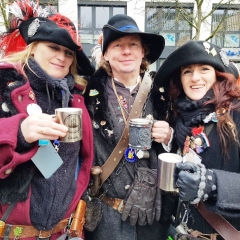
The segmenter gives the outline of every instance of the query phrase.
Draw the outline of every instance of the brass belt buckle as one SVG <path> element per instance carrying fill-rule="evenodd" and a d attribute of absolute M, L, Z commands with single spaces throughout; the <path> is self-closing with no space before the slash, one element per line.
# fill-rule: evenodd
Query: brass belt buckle
<path fill-rule="evenodd" d="M 1 220 L 0 221 L 0 235 L 1 237 L 5 227 L 5 222 Z"/>
<path fill-rule="evenodd" d="M 51 237 L 53 231 L 53 227 L 51 230 L 47 231 L 41 230 L 40 229 L 38 238 L 40 239 L 44 238 L 48 238 Z"/>
<path fill-rule="evenodd" d="M 122 200 L 121 200 L 117 209 L 119 213 L 122 213 L 124 205 L 124 201 Z"/>

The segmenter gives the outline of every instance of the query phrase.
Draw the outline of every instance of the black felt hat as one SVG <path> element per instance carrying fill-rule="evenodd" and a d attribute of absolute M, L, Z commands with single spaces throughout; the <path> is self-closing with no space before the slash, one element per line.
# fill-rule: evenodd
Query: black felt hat
<path fill-rule="evenodd" d="M 29 44 L 35 41 L 47 41 L 52 42 L 65 47 L 75 52 L 76 53 L 78 68 L 78 73 L 81 75 L 91 75 L 94 73 L 95 69 L 93 65 L 82 49 L 81 43 L 77 39 L 77 34 L 76 29 L 74 25 L 71 20 L 66 17 L 58 13 L 53 15 L 49 15 L 47 18 L 43 17 L 30 18 L 26 20 L 22 21 L 19 27 L 20 32 L 23 38 L 27 44 Z"/>
<path fill-rule="evenodd" d="M 105 52 L 106 51 L 109 44 L 113 41 L 122 37 L 132 34 L 139 34 L 144 43 L 148 46 L 149 50 L 149 52 L 146 56 L 147 60 L 151 63 L 155 62 L 160 56 L 163 50 L 165 45 L 165 41 L 163 37 L 160 35 L 149 33 L 141 32 L 138 27 L 135 21 L 130 17 L 126 15 L 122 14 L 118 14 L 109 19 L 109 20 L 107 24 L 103 26 L 103 31 L 102 52 L 103 56 Z"/>
<path fill-rule="evenodd" d="M 238 69 L 236 67 L 232 62 L 230 62 L 225 52 L 219 47 L 215 45 L 205 41 L 189 41 L 170 54 L 160 67 L 155 76 L 154 80 L 158 86 L 163 87 L 169 87 L 171 77 L 174 72 L 181 67 L 193 64 L 205 64 L 210 65 L 220 72 L 225 72 L 233 74 L 236 79 L 238 79 L 239 75 Z"/>

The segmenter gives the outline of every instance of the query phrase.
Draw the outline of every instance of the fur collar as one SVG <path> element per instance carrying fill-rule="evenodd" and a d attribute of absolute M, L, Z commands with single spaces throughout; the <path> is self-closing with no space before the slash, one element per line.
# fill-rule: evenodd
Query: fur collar
<path fill-rule="evenodd" d="M 9 111 L 4 111 L 3 109 L 3 105 L 0 109 L 0 117 L 8 117 L 17 114 L 18 112 L 13 103 L 11 99 L 11 94 L 13 90 L 18 88 L 23 85 L 26 84 L 27 80 L 25 77 L 14 69 L 1 69 L 0 73 L 0 77 L 1 81 L 0 82 L 0 88 L 2 99 L 0 99 L 0 104 L 1 106 L 3 102 L 5 102 L 7 107 L 8 107 Z"/>
<path fill-rule="evenodd" d="M 108 136 L 108 132 L 105 129 L 113 130 L 116 123 L 113 122 L 114 117 L 108 106 L 108 97 L 106 93 L 106 84 L 108 76 L 103 68 L 99 68 L 91 78 L 90 78 L 85 95 L 85 101 L 94 125 L 95 123 L 99 125 L 99 129 L 101 133 L 107 140 L 111 139 L 112 144 L 116 144 L 117 142 L 114 135 Z M 169 107 L 169 103 L 167 100 L 166 93 L 160 92 L 153 82 L 153 86 L 150 95 L 151 109 L 148 106 L 147 109 L 146 114 L 153 114 L 154 118 L 158 120 L 164 120 L 168 121 L 168 114 L 167 114 Z M 97 91 L 97 95 L 93 96 L 90 96 L 90 91 L 92 90 Z M 103 128 L 101 125 L 101 121 L 105 121 L 106 123 Z"/>
<path fill-rule="evenodd" d="M 96 71 L 96 72 L 93 77 L 91 77 L 90 81 L 89 81 L 85 95 L 85 101 L 89 111 L 91 118 L 93 121 L 93 128 L 95 123 L 99 126 L 99 130 L 104 137 L 109 140 L 114 144 L 118 143 L 117 142 L 115 138 L 114 134 L 109 135 L 107 130 L 111 130 L 110 131 L 114 129 L 114 124 L 112 114 L 108 106 L 108 97 L 105 90 L 106 88 L 106 84 L 108 77 L 108 76 L 105 71 L 101 68 Z M 95 90 L 99 93 L 98 94 L 94 96 L 90 96 L 90 92 L 91 90 Z M 104 121 L 107 123 L 103 126 L 100 126 L 102 121 Z M 96 103 L 101 102 L 98 104 Z"/>

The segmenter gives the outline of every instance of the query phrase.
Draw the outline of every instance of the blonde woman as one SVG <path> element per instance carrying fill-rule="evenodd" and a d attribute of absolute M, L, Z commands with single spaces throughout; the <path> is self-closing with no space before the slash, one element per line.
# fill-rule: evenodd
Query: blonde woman
<path fill-rule="evenodd" d="M 21 12 L 31 14 L 21 19 L 15 16 L 12 21 L 12 27 L 17 21 L 16 30 L 2 36 L 1 46 L 3 50 L 0 68 L 0 123 L 2 127 L 0 134 L 0 153 L 1 157 L 0 164 L 0 216 L 5 225 L 0 234 L 0 238 L 39 239 L 56 239 L 63 234 L 62 239 L 67 238 L 68 229 L 71 215 L 75 210 L 82 195 L 88 185 L 93 157 L 93 146 L 91 122 L 84 103 L 83 93 L 86 86 L 86 81 L 78 75 L 91 75 L 94 71 L 92 64 L 82 50 L 81 43 L 77 41 L 77 33 L 73 23 L 66 17 L 60 14 L 48 15 L 36 15 L 36 5 L 27 1 L 19 1 L 14 4 Z M 64 137 L 68 131 L 68 127 L 58 124 L 54 116 L 56 108 L 64 108 L 67 107 L 82 108 L 82 122 L 83 140 L 69 143 L 59 142 L 59 137 Z M 46 179 L 43 172 L 49 171 L 59 159 L 63 163 Z M 43 149 L 37 165 L 35 160 L 39 153 L 39 149 Z M 41 163 L 45 160 L 45 164 Z"/>

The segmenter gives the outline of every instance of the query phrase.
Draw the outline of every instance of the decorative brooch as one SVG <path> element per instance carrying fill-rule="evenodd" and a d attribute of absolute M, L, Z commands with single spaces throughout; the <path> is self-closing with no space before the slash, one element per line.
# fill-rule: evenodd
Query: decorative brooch
<path fill-rule="evenodd" d="M 42 21 L 40 21 L 37 17 L 36 20 L 35 18 L 29 26 L 28 29 L 28 37 L 33 37 L 36 33 L 38 29 L 40 26 L 40 22 L 44 22 Z"/>
<path fill-rule="evenodd" d="M 211 145 L 208 139 L 206 134 L 204 132 L 204 127 L 202 126 L 199 127 L 194 127 L 191 132 L 192 132 L 192 136 L 187 136 L 185 141 L 184 144 L 183 155 L 184 155 L 189 152 L 189 148 L 193 149 L 198 154 L 202 152 Z"/>
<path fill-rule="evenodd" d="M 211 121 L 214 122 L 218 122 L 218 117 L 226 113 L 227 110 L 225 108 L 221 108 L 219 109 L 215 112 L 213 112 L 207 115 L 203 120 L 204 123 L 207 123 Z"/>

